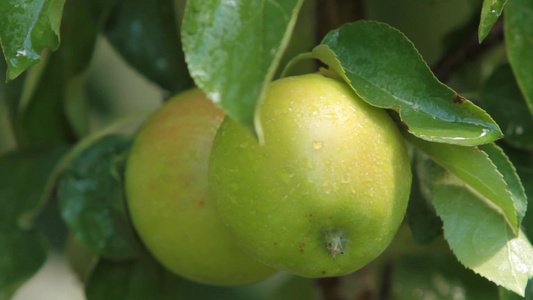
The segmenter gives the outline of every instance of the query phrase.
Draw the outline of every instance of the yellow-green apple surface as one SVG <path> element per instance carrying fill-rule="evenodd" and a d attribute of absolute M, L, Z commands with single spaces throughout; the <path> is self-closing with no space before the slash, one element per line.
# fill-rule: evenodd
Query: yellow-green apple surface
<path fill-rule="evenodd" d="M 208 196 L 207 168 L 211 145 L 217 129 L 222 121 L 224 114 L 208 100 L 200 90 L 193 90 L 181 94 L 170 100 L 148 120 L 137 136 L 128 160 L 126 172 L 126 190 L 129 208 L 134 225 L 145 245 L 162 264 L 175 273 L 192 280 L 204 283 L 219 285 L 238 285 L 261 280 L 273 274 L 275 270 L 253 259 L 242 251 L 241 247 L 233 242 L 225 227 L 217 219 L 214 203 Z"/>
<path fill-rule="evenodd" d="M 385 110 L 368 105 L 344 82 L 317 74 L 309 74 L 285 78 L 272 83 L 259 107 L 258 116 L 264 135 L 264 143 L 260 144 L 252 134 L 235 121 L 227 117 L 222 124 L 215 138 L 210 158 L 209 181 L 211 194 L 216 199 L 219 216 L 241 246 L 256 258 L 274 267 L 286 270 L 305 277 L 322 277 L 343 275 L 357 270 L 377 257 L 389 244 L 397 231 L 406 211 L 412 177 L 408 158 L 403 139 L 396 126 Z"/>

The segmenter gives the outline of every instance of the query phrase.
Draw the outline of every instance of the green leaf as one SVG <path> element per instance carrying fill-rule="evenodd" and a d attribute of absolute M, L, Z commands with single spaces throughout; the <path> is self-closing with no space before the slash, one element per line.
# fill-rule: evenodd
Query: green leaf
<path fill-rule="evenodd" d="M 83 242 L 91 249 L 105 258 L 118 260 L 131 258 L 137 256 L 140 246 L 128 218 L 123 187 L 123 172 L 128 154 L 132 143 L 132 138 L 128 136 L 116 135 L 109 135 L 98 139 L 92 144 L 79 152 L 62 175 L 59 182 L 57 193 L 62 217 L 77 239 Z"/>
<path fill-rule="evenodd" d="M 398 300 L 417 300 L 430 299 L 453 300 L 457 299 L 480 300 L 498 300 L 498 291 L 496 286 L 487 280 L 469 270 L 465 269 L 449 251 L 443 252 L 424 254 L 409 254 L 402 257 L 399 260 L 394 266 L 392 284 L 392 291 L 393 299 Z"/>
<path fill-rule="evenodd" d="M 437 237 L 442 235 L 442 222 L 436 213 L 432 203 L 432 191 L 430 177 L 428 173 L 429 169 L 426 165 L 428 161 L 427 159 L 423 159 L 419 152 L 415 152 L 415 166 L 416 174 L 413 178 L 411 189 L 410 197 L 407 210 L 407 219 L 411 232 L 416 243 L 421 244 L 426 244 L 432 241 Z"/>
<path fill-rule="evenodd" d="M 54 182 L 53 171 L 57 163 L 67 149 L 65 145 L 53 145 L 51 146 L 20 150 L 6 153 L 0 157 L 0 230 L 4 230 L 17 227 L 24 229 L 28 229 L 32 227 L 34 218 L 47 200 L 51 192 Z"/>
<path fill-rule="evenodd" d="M 399 31 L 385 24 L 371 21 L 361 21 L 344 25 L 328 34 L 319 46 L 315 47 L 311 55 L 327 64 L 343 77 L 363 99 L 372 105 L 397 110 L 402 120 L 408 127 L 409 132 L 425 140 L 452 144 L 469 145 L 488 143 L 502 137 L 499 127 L 487 113 L 437 80 L 410 41 Z"/>
<path fill-rule="evenodd" d="M 479 39 L 480 44 L 489 33 L 491 29 L 498 19 L 502 13 L 507 0 L 484 0 L 481 15 L 478 33 Z"/>
<path fill-rule="evenodd" d="M 197 300 L 285 300 L 312 299 L 313 280 L 308 278 L 302 279 L 286 272 L 281 272 L 265 280 L 256 283 L 240 286 L 231 287 L 206 285 L 186 280 L 183 280 L 181 288 L 180 299 Z"/>
<path fill-rule="evenodd" d="M 533 1 L 527 0 L 508 0 L 506 8 L 504 22 L 506 47 L 509 60 L 516 77 L 518 83 L 525 98 L 531 113 L 533 114 L 533 74 L 531 71 L 533 68 Z"/>
<path fill-rule="evenodd" d="M 440 167 L 435 165 L 432 172 L 434 202 L 438 215 L 442 218 L 444 225 L 444 236 L 459 261 L 468 268 L 501 286 L 523 296 L 527 282 L 533 275 L 533 248 L 524 233 L 520 231 L 517 236 L 507 225 L 506 221 L 500 213 L 484 203 L 484 197 L 478 193 L 450 172 Z"/>
<path fill-rule="evenodd" d="M 8 63 L 7 78 L 9 80 L 13 79 L 19 75 L 25 70 L 31 66 L 36 64 L 40 61 L 41 53 L 44 48 L 57 49 L 60 41 L 59 32 L 63 7 L 65 0 L 30 0 L 28 1 L 18 0 L 12 1 L 0 1 L 0 40 L 6 61 Z"/>
<path fill-rule="evenodd" d="M 519 178 L 513 165 L 498 146 L 492 143 L 477 147 L 469 147 L 429 142 L 404 134 L 407 140 L 432 159 L 469 185 L 475 192 L 481 194 L 481 202 L 496 213 L 501 213 L 511 230 L 517 233 L 527 206 L 527 199 Z"/>
<path fill-rule="evenodd" d="M 65 78 L 62 65 L 58 56 L 51 56 L 40 79 L 37 83 L 34 91 L 25 107 L 20 110 L 20 120 L 24 136 L 24 141 L 26 145 L 33 146 L 38 146 L 53 142 L 71 142 L 75 140 L 75 135 L 64 112 L 63 93 L 65 86 Z"/>
<path fill-rule="evenodd" d="M 129 300 L 144 300 L 149 299 L 154 300 L 187 299 L 185 298 L 179 298 L 181 279 L 175 275 L 165 270 L 153 260 L 148 258 L 124 262 L 114 262 L 106 260 L 100 260 L 100 261 L 92 274 L 86 286 L 86 296 L 88 300 L 110 300 L 114 299 Z"/>
<path fill-rule="evenodd" d="M 9 300 L 19 287 L 21 285 L 35 274 L 45 262 L 47 253 L 44 241 L 39 234 L 33 231 L 24 231 L 17 229 L 7 231 L 0 228 L 0 300 Z"/>
<path fill-rule="evenodd" d="M 25 149 L 6 153 L 0 156 L 0 300 L 9 299 L 19 286 L 36 272 L 44 262 L 46 257 L 46 247 L 40 234 L 32 230 L 34 226 L 34 220 L 37 214 L 42 208 L 51 193 L 55 181 L 54 170 L 60 158 L 66 152 L 66 145 L 54 145 L 44 148 Z"/>
<path fill-rule="evenodd" d="M 197 85 L 205 91 L 209 97 L 230 116 L 254 132 L 262 139 L 262 130 L 258 121 L 254 119 L 256 108 L 274 74 L 287 45 L 303 0 L 267 1 L 229 0 L 192 0 L 187 2 L 182 31 L 182 41 L 190 73 Z"/>
<path fill-rule="evenodd" d="M 172 0 L 122 0 L 113 11 L 104 31 L 107 38 L 124 59 L 142 74 L 165 89 L 175 93 L 192 86 L 193 82 L 189 76 L 183 53 Z"/>
<path fill-rule="evenodd" d="M 531 201 L 533 198 L 533 157 L 530 151 L 523 151 L 508 147 L 504 148 L 506 154 L 508 155 L 516 167 L 517 171 L 519 175 L 522 180 L 526 193 L 527 197 L 530 201 L 528 201 L 528 209 L 526 214 L 523 220 L 522 226 L 524 230 L 528 235 L 529 239 L 533 239 L 533 201 Z"/>
<path fill-rule="evenodd" d="M 501 127 L 504 134 L 504 141 L 514 147 L 533 150 L 533 119 L 530 113 L 509 65 L 503 65 L 494 71 L 485 83 L 480 93 L 480 97 L 486 109 Z"/>

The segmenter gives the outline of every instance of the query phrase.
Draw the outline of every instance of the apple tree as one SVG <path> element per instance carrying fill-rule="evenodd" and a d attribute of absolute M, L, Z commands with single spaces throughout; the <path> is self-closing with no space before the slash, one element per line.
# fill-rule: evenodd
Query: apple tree
<path fill-rule="evenodd" d="M 0 42 L 4 59 L 0 60 L 0 300 L 11 299 L 20 287 L 40 270 L 51 251 L 63 254 L 84 287 L 86 299 L 327 299 L 533 299 L 533 214 L 528 211 L 528 198 L 533 192 L 533 2 L 529 0 L 288 0 L 277 1 L 223 0 L 1 0 L 0 5 Z M 271 82 L 281 78 L 317 72 L 339 79 L 367 104 L 385 110 L 400 131 L 408 151 L 413 176 L 408 207 L 401 226 L 389 247 L 369 264 L 346 276 L 306 278 L 283 271 L 256 283 L 239 286 L 217 286 L 190 281 L 166 269 L 144 245 L 132 223 L 123 182 L 129 154 L 140 127 L 153 111 L 174 95 L 197 86 L 226 116 L 246 128 L 260 145 L 265 138 L 258 110 Z M 156 93 L 142 101 L 157 103 L 148 110 L 118 110 L 115 89 L 129 90 L 137 87 L 124 76 L 140 76 Z M 114 63 L 95 65 L 95 58 L 103 43 L 129 67 L 119 76 L 111 76 L 117 67 Z"/>

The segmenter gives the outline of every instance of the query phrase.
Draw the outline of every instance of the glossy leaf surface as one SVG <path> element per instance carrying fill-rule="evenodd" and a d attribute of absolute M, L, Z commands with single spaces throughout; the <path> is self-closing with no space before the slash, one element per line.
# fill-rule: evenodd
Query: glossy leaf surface
<path fill-rule="evenodd" d="M 287 45 L 303 0 L 270 1 L 226 0 L 193 0 L 187 2 L 182 31 L 183 46 L 190 73 L 197 85 L 205 91 L 209 98 L 222 108 L 227 114 L 241 123 L 261 138 L 261 128 L 257 123 L 254 127 L 255 108 L 273 77 L 279 62 Z"/>
<path fill-rule="evenodd" d="M 481 13 L 481 17 L 478 32 L 479 40 L 481 43 L 489 33 L 492 27 L 496 22 L 502 13 L 507 0 L 484 0 Z"/>
<path fill-rule="evenodd" d="M 7 79 L 10 80 L 15 78 L 28 68 L 40 62 L 42 49 L 49 48 L 53 50 L 58 48 L 60 40 L 59 33 L 63 7 L 65 0 L 16 0 L 12 1 L 0 1 L 0 39 L 5 58 L 8 64 Z"/>
<path fill-rule="evenodd" d="M 86 148 L 79 152 L 62 175 L 58 187 L 58 196 L 62 217 L 78 240 L 82 241 L 91 249 L 102 256 L 111 259 L 126 259 L 136 256 L 139 249 L 139 244 L 126 212 L 125 199 L 123 188 L 123 169 L 125 165 L 128 152 L 132 142 L 132 137 L 116 135 L 102 137 Z"/>
<path fill-rule="evenodd" d="M 399 31 L 385 24 L 371 21 L 361 21 L 344 25 L 328 34 L 319 46 L 313 50 L 312 55 L 327 64 L 343 77 L 365 101 L 375 106 L 397 110 L 402 120 L 408 127 L 409 132 L 423 139 L 436 142 L 463 145 L 472 145 L 488 143 L 502 137 L 499 127 L 487 113 L 436 79 L 411 42 Z"/>

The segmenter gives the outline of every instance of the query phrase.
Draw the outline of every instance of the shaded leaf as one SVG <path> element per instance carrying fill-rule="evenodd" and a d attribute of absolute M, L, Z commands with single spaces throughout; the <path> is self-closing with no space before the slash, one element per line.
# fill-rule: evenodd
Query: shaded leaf
<path fill-rule="evenodd" d="M 533 120 L 532 116 L 529 112 L 525 101 L 517 84 L 512 71 L 509 65 L 503 65 L 494 71 L 485 83 L 481 91 L 480 96 L 485 108 L 497 122 L 500 126 L 504 134 L 504 141 L 513 146 L 525 149 L 533 149 Z"/>
<path fill-rule="evenodd" d="M 521 221 L 525 214 L 527 203 L 527 199 L 519 178 L 513 165 L 498 146 L 494 144 L 488 144 L 477 147 L 469 147 L 454 145 L 434 143 L 429 142 L 404 134 L 408 141 L 414 145 L 436 162 L 454 174 L 466 183 L 477 193 L 483 195 L 483 205 L 487 205 L 487 207 L 497 213 L 501 213 L 508 224 L 511 231 L 518 232 Z"/>
<path fill-rule="evenodd" d="M 69 0 L 65 6 L 63 20 L 61 28 L 62 38 L 62 44 L 58 51 L 52 54 L 48 60 L 44 70 L 28 100 L 27 104 L 21 112 L 21 119 L 26 140 L 31 146 L 58 140 L 72 142 L 84 134 L 88 125 L 87 120 L 86 104 L 83 96 L 85 85 L 85 77 L 81 75 L 86 69 L 90 61 L 95 43 L 100 21 L 104 18 L 108 7 L 91 0 Z"/>
<path fill-rule="evenodd" d="M 524 233 L 520 231 L 517 236 L 507 225 L 501 214 L 485 204 L 486 199 L 450 172 L 435 164 L 432 174 L 434 202 L 438 215 L 442 218 L 444 225 L 444 236 L 459 261 L 468 268 L 501 286 L 523 296 L 528 279 L 533 275 L 533 248 Z"/>
<path fill-rule="evenodd" d="M 105 27 L 104 32 L 107 38 L 124 59 L 142 74 L 165 89 L 175 93 L 192 86 L 193 82 L 189 76 L 183 53 L 172 0 L 121 0 L 112 13 Z"/>
<path fill-rule="evenodd" d="M 163 267 L 153 260 L 148 258 L 124 262 L 113 262 L 106 260 L 100 260 L 92 274 L 86 286 L 86 296 L 88 300 L 113 300 L 117 299 L 126 300 L 144 300 L 149 299 L 158 300 L 179 299 L 181 279 L 175 275 L 162 268 Z"/>
<path fill-rule="evenodd" d="M 33 146 L 39 146 L 45 144 L 59 142 L 65 142 L 72 143 L 75 139 L 75 134 L 72 129 L 65 114 L 63 107 L 63 93 L 65 86 L 65 78 L 59 56 L 55 55 L 50 58 L 46 67 L 31 96 L 27 105 L 20 113 L 20 120 L 24 136 L 24 141 L 26 145 Z"/>
<path fill-rule="evenodd" d="M 51 193 L 54 181 L 53 175 L 53 171 L 57 163 L 66 151 L 67 147 L 64 145 L 54 145 L 52 146 L 20 150 L 6 153 L 0 157 L 0 230 L 5 230 L 10 228 L 19 227 L 23 229 L 28 229 L 32 227 L 33 220 Z"/>
<path fill-rule="evenodd" d="M 525 98 L 531 113 L 533 114 L 533 72 L 530 70 L 533 70 L 533 1 L 527 0 L 508 0 L 505 11 L 504 23 L 505 33 L 506 48 L 509 60 L 516 77 L 518 83 Z"/>
<path fill-rule="evenodd" d="M 505 152 L 510 158 L 514 164 L 525 188 L 526 194 L 529 200 L 527 212 L 523 220 L 522 225 L 523 229 L 531 240 L 533 237 L 533 201 L 530 199 L 533 199 L 533 157 L 530 151 L 523 151 L 508 147 L 504 148 Z"/>
<path fill-rule="evenodd" d="M 9 300 L 16 291 L 23 283 L 34 275 L 41 267 L 45 262 L 47 253 L 44 241 L 39 234 L 33 231 L 23 231 L 19 229 L 8 230 L 0 229 L 0 300 Z"/>
<path fill-rule="evenodd" d="M 480 44 L 489 33 L 492 27 L 496 22 L 502 13 L 507 0 L 484 0 L 483 3 L 481 14 L 480 22 L 478 32 L 479 40 Z"/>
<path fill-rule="evenodd" d="M 182 31 L 182 41 L 189 70 L 196 84 L 206 92 L 209 98 L 222 108 L 227 114 L 254 132 L 262 139 L 262 131 L 258 121 L 254 121 L 255 109 L 273 76 L 287 45 L 303 0 L 269 1 L 225 0 L 212 1 L 208 0 L 193 0 L 187 2 Z"/>
<path fill-rule="evenodd" d="M 498 300 L 498 290 L 496 286 L 487 280 L 469 270 L 465 269 L 457 260 L 452 253 L 446 252 L 441 253 L 421 254 L 416 255 L 412 254 L 406 255 L 399 259 L 393 270 L 392 291 L 395 300 L 419 300 L 428 299 L 453 300 L 457 299 L 480 300 Z"/>
<path fill-rule="evenodd" d="M 419 244 L 427 244 L 442 234 L 442 222 L 436 213 L 432 203 L 432 188 L 430 178 L 426 164 L 429 160 L 420 158 L 423 156 L 418 152 L 415 152 L 415 164 L 416 176 L 414 176 L 411 188 L 410 198 L 408 203 L 407 214 L 407 220 L 415 242 Z"/>
<path fill-rule="evenodd" d="M 19 75 L 25 70 L 40 61 L 41 53 L 44 48 L 57 49 L 60 41 L 59 32 L 63 7 L 65 0 L 32 0 L 28 1 L 20 0 L 12 1 L 0 1 L 0 40 L 6 61 L 8 63 L 7 78 L 9 80 L 13 79 Z"/>
<path fill-rule="evenodd" d="M 402 120 L 408 127 L 409 132 L 423 139 L 436 142 L 464 145 L 473 145 L 487 143 L 502 137 L 499 127 L 488 114 L 436 79 L 411 42 L 400 32 L 385 24 L 371 21 L 361 21 L 344 25 L 328 34 L 319 46 L 315 47 L 311 55 L 327 64 L 343 77 L 363 99 L 372 105 L 397 110 Z"/>
<path fill-rule="evenodd" d="M 129 220 L 127 213 L 123 188 L 123 173 L 127 156 L 132 143 L 132 138 L 128 136 L 110 135 L 96 140 L 89 146 L 79 152 L 62 175 L 59 182 L 57 191 L 62 217 L 77 239 L 84 243 L 92 250 L 104 257 L 111 259 L 126 259 L 136 256 L 139 249 L 139 244 Z"/>

